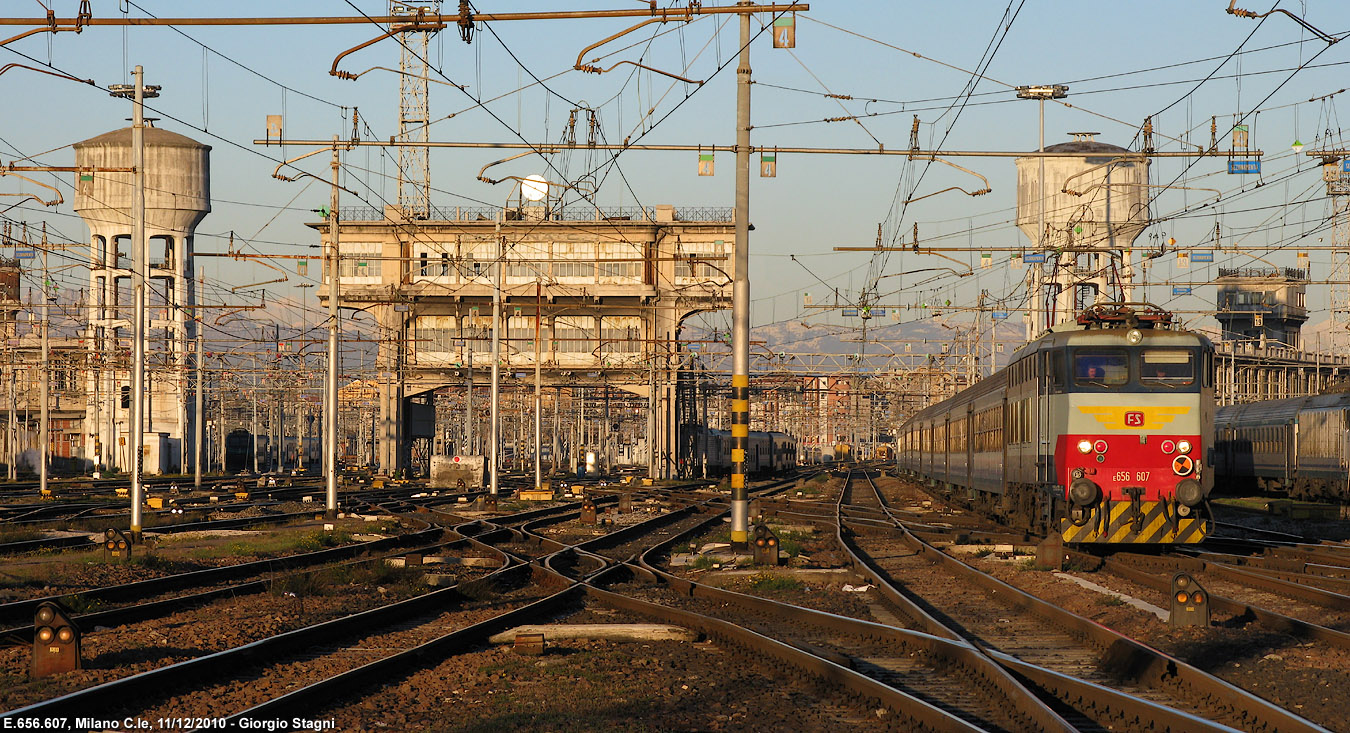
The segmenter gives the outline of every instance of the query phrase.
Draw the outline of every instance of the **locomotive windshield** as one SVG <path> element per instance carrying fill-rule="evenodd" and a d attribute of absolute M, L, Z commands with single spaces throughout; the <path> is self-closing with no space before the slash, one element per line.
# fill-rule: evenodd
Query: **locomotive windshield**
<path fill-rule="evenodd" d="M 1077 386 L 1114 387 L 1126 384 L 1129 380 L 1128 355 L 1123 349 L 1080 349 L 1074 356 L 1074 381 Z"/>
<path fill-rule="evenodd" d="M 1146 349 L 1141 352 L 1140 382 L 1146 386 L 1180 387 L 1193 384 L 1195 380 L 1195 355 L 1191 349 Z"/>
<path fill-rule="evenodd" d="M 1136 392 L 1161 391 L 1195 392 L 1202 386 L 1201 361 L 1203 352 L 1187 347 L 1124 348 L 1104 346 L 1086 346 L 1069 350 L 1070 378 L 1069 391 L 1079 392 L 1113 391 Z M 1063 391 L 1063 384 L 1057 376 L 1049 380 L 1052 392 Z M 1052 367 L 1052 373 L 1057 372 L 1058 367 Z"/>

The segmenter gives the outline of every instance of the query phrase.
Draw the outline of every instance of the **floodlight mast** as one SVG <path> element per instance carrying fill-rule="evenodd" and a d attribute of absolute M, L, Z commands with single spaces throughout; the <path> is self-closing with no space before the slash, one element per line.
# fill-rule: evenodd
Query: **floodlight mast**
<path fill-rule="evenodd" d="M 1052 84 L 1054 85 L 1028 85 L 1015 87 L 1017 98 L 1037 100 L 1039 108 L 1039 138 L 1038 153 L 1045 153 L 1044 128 L 1044 104 L 1047 99 L 1061 99 L 1067 97 L 1068 85 Z M 1043 264 L 1038 262 L 1029 271 L 1030 286 L 1028 294 L 1029 306 L 1029 320 L 1026 330 L 1026 339 L 1031 340 L 1038 332 L 1039 311 L 1037 305 L 1040 298 L 1041 280 L 1043 276 Z M 1043 154 L 1039 158 L 1039 173 L 1040 185 L 1037 235 L 1035 245 L 1038 252 L 1045 251 L 1045 158 Z"/>
<path fill-rule="evenodd" d="M 145 386 L 145 341 L 146 285 L 148 278 L 148 251 L 145 233 L 144 115 L 143 99 L 158 97 L 159 86 L 145 86 L 143 79 L 143 67 L 138 65 L 133 68 L 134 85 L 119 84 L 110 86 L 111 96 L 133 99 L 132 152 L 134 173 L 131 210 L 133 261 L 133 369 L 130 388 L 131 396 L 129 433 L 131 449 L 134 455 L 131 468 L 130 507 L 130 533 L 132 542 L 139 543 L 142 538 L 142 504 L 144 500 L 143 469 L 144 456 Z"/>

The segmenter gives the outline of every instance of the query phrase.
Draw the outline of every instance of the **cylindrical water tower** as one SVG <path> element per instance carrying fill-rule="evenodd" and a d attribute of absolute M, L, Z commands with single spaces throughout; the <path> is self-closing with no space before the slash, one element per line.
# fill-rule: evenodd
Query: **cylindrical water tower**
<path fill-rule="evenodd" d="M 1134 241 L 1149 224 L 1149 158 L 1124 148 L 1091 139 L 1095 133 L 1072 133 L 1076 140 L 1046 147 L 1046 153 L 1082 153 L 1069 157 L 1045 157 L 1044 163 L 1045 182 L 1040 179 L 1041 159 L 1035 156 L 1017 158 L 1018 184 L 1018 226 L 1031 241 L 1030 252 L 1044 252 L 1047 270 L 1040 279 L 1033 278 L 1043 305 L 1033 305 L 1034 332 L 1074 318 L 1078 307 L 1104 301 L 1132 300 L 1132 277 L 1131 250 Z M 1029 266 L 1033 274 L 1043 266 L 1034 263 Z"/>
<path fill-rule="evenodd" d="M 210 212 L 209 177 L 209 146 L 168 130 L 146 127 L 144 132 L 145 194 L 145 229 L 149 256 L 146 312 L 148 405 L 146 411 L 144 473 L 187 470 L 184 450 L 190 431 L 187 379 L 189 343 L 195 336 L 192 307 L 195 303 L 192 255 L 194 227 Z M 129 126 L 75 144 L 77 175 L 74 207 L 91 229 L 88 345 L 90 350 L 89 402 L 85 422 L 95 464 L 127 468 L 132 464 L 129 418 L 132 318 L 134 313 L 132 220 L 133 174 L 102 172 L 98 169 L 133 167 L 132 130 Z"/>

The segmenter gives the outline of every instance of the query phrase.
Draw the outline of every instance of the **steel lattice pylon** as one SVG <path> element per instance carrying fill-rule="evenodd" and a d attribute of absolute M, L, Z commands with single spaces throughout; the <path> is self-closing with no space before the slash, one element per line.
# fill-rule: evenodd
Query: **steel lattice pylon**
<path fill-rule="evenodd" d="M 400 111 L 398 140 L 417 144 L 399 146 L 397 196 L 398 205 L 407 217 L 425 219 L 430 217 L 430 186 L 429 155 L 428 52 L 432 30 L 405 30 L 398 35 L 401 41 L 400 64 Z M 406 15 L 413 18 L 419 15 L 439 13 L 439 2 L 419 5 L 390 1 L 390 15 Z"/>
<path fill-rule="evenodd" d="M 1338 182 L 1328 182 L 1328 193 L 1331 194 L 1333 230 L 1332 270 L 1328 279 L 1332 282 L 1330 290 L 1330 302 L 1332 325 L 1330 336 L 1333 353 L 1345 353 L 1344 348 L 1350 348 L 1350 193 Z"/>

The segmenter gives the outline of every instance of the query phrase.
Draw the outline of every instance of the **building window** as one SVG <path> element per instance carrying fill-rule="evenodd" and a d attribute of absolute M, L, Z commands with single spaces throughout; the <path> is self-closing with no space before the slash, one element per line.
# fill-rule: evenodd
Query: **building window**
<path fill-rule="evenodd" d="M 553 274 L 556 279 L 563 282 L 594 282 L 596 271 L 596 246 L 592 243 L 554 243 Z"/>
<path fill-rule="evenodd" d="M 597 346 L 595 327 L 595 318 L 591 316 L 557 316 L 554 323 L 554 337 L 557 351 L 561 353 L 579 353 L 594 354 Z"/>
<path fill-rule="evenodd" d="M 340 248 L 340 266 L 339 271 L 341 279 L 354 278 L 371 278 L 378 279 L 382 276 L 381 247 L 378 243 L 341 243 Z"/>
<path fill-rule="evenodd" d="M 642 354 L 642 319 L 637 316 L 619 316 L 617 317 L 602 317 L 601 322 L 602 326 L 601 330 L 602 352 L 608 354 Z"/>
<path fill-rule="evenodd" d="M 608 282 L 621 281 L 638 283 L 642 282 L 643 266 L 643 254 L 641 245 L 628 243 L 606 243 L 599 246 L 599 276 Z"/>

